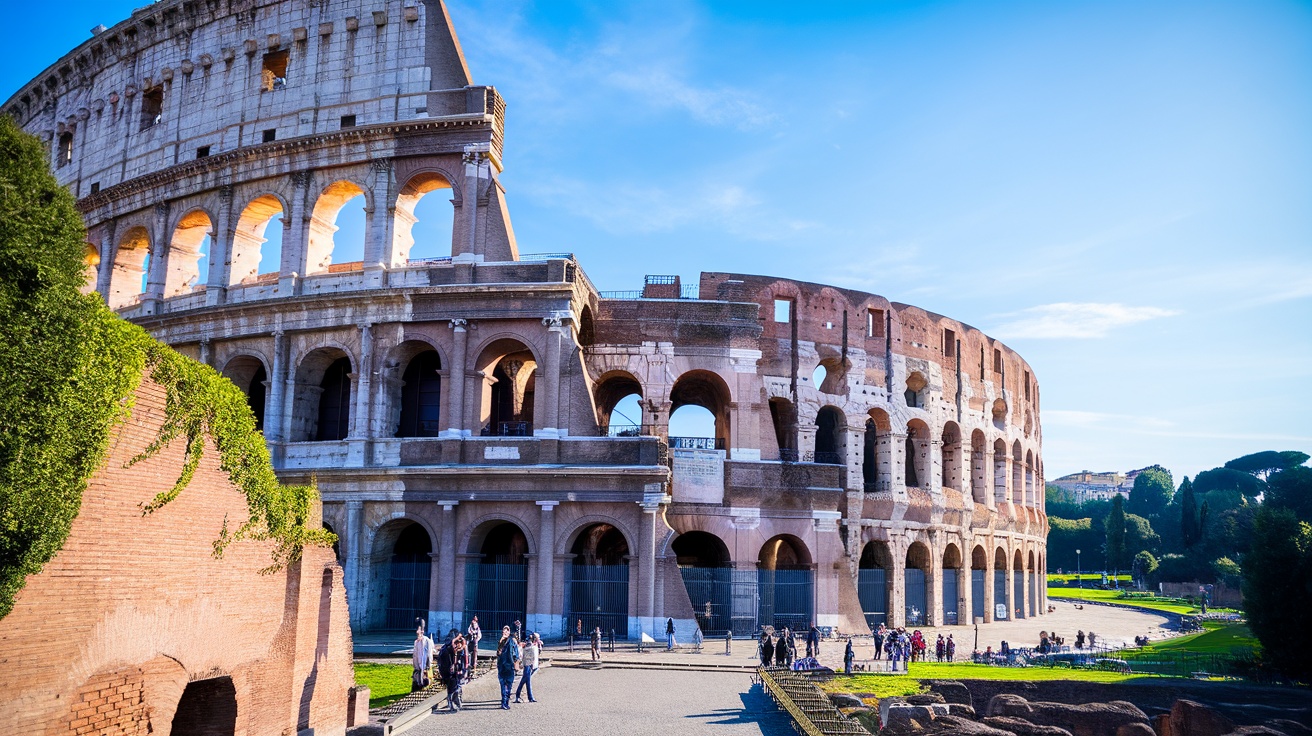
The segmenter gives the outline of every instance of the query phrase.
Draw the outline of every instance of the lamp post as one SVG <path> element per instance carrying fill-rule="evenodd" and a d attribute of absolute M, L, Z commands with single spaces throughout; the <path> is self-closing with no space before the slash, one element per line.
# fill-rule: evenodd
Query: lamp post
<path fill-rule="evenodd" d="M 1078 587 L 1082 589 L 1082 582 L 1080 560 L 1081 549 L 1076 549 L 1077 561 L 1077 583 Z"/>

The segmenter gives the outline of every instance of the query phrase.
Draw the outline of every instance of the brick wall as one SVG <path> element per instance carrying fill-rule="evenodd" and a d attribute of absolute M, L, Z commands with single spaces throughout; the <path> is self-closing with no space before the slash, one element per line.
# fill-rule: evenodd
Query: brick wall
<path fill-rule="evenodd" d="M 309 549 L 301 561 L 275 574 L 259 574 L 270 562 L 268 543 L 240 541 L 215 560 L 212 545 L 226 520 L 230 528 L 248 516 L 245 498 L 219 469 L 217 455 L 211 444 L 192 483 L 175 500 L 153 515 L 142 516 L 139 505 L 172 486 L 182 466 L 182 443 L 176 443 L 152 460 L 125 469 L 124 464 L 154 439 L 163 419 L 164 390 L 143 380 L 130 418 L 116 430 L 105 465 L 92 478 L 66 544 L 39 574 L 29 577 L 10 615 L 0 621 L 0 690 L 7 706 L 0 710 L 0 734 L 168 734 L 187 684 L 230 677 L 237 704 L 236 734 L 293 733 L 311 727 L 316 735 L 344 733 L 352 681 L 351 644 L 342 574 L 329 549 Z"/>

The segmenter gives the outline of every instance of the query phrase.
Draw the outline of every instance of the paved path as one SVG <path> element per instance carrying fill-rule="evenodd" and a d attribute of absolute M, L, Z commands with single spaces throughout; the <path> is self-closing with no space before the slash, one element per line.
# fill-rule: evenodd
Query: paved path
<path fill-rule="evenodd" d="M 538 703 L 512 704 L 512 709 L 504 712 L 488 692 L 481 693 L 479 701 L 466 694 L 466 710 L 453 714 L 438 712 L 404 732 L 409 736 L 436 736 L 442 734 L 494 733 L 553 736 L 666 736 L 670 734 L 714 734 L 718 736 L 781 736 L 794 733 L 787 715 L 779 711 L 747 674 L 656 670 L 609 669 L 595 670 L 572 667 L 547 667 L 533 679 Z"/>

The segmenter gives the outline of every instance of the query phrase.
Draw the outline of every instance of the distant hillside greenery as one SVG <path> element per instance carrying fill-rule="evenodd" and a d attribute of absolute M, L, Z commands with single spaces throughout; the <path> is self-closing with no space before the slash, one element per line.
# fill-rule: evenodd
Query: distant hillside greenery
<path fill-rule="evenodd" d="M 156 441 L 132 463 L 151 457 L 174 441 L 186 443 L 187 457 L 171 490 L 140 502 L 146 515 L 177 497 L 193 476 L 208 436 L 214 440 L 222 468 L 247 497 L 250 516 L 215 539 L 215 556 L 236 539 L 264 539 L 276 542 L 270 571 L 296 558 L 306 544 L 331 544 L 331 534 L 305 526 L 315 497 L 313 488 L 281 486 L 274 475 L 263 439 L 242 393 L 212 369 L 185 358 L 112 313 L 97 295 L 83 295 L 85 231 L 72 197 L 50 174 L 43 144 L 0 115 L 0 418 L 0 619 L 7 615 L 27 576 L 34 574 L 60 550 L 78 513 L 86 483 L 104 461 L 113 427 L 130 414 L 132 394 L 145 371 L 167 390 L 166 421 Z"/>

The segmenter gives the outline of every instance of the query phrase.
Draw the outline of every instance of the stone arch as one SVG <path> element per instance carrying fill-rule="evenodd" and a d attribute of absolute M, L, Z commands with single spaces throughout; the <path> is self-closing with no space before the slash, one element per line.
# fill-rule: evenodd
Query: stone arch
<path fill-rule="evenodd" d="M 813 565 L 811 553 L 804 541 L 794 535 L 786 534 L 778 534 L 766 541 L 762 546 L 758 555 L 758 568 L 765 570 L 799 569 L 809 568 Z"/>
<path fill-rule="evenodd" d="M 944 615 L 943 625 L 954 625 L 965 622 L 970 617 L 964 606 L 964 586 L 968 584 L 962 551 L 955 542 L 949 542 L 944 549 L 942 561 L 941 597 Z"/>
<path fill-rule="evenodd" d="M 450 191 L 452 200 L 456 199 L 454 187 L 450 176 L 443 172 L 427 169 L 414 173 L 399 190 L 396 200 L 393 230 L 393 241 L 391 245 L 390 262 L 393 266 L 405 265 L 409 260 L 410 253 L 415 243 L 412 231 L 419 218 L 415 211 L 421 200 L 429 194 L 442 189 Z M 450 205 L 450 236 L 454 239 L 454 205 Z M 444 252 L 450 252 L 450 239 Z"/>
<path fill-rule="evenodd" d="M 930 452 L 931 448 L 930 429 L 927 423 L 920 419 L 911 419 L 907 425 L 907 434 L 905 442 L 905 461 L 906 483 L 907 487 L 915 487 L 930 488 L 932 480 L 930 475 L 931 465 Z"/>
<path fill-rule="evenodd" d="M 929 383 L 927 377 L 919 371 L 912 371 L 907 375 L 903 397 L 908 408 L 927 408 L 927 390 Z"/>
<path fill-rule="evenodd" d="M 526 546 L 521 554 L 526 555 L 534 555 L 539 553 L 531 528 L 524 520 L 513 514 L 507 513 L 490 513 L 481 516 L 468 524 L 457 549 L 462 549 L 469 554 L 482 554 L 483 547 L 489 532 L 501 524 L 509 524 L 515 526 L 523 536 Z"/>
<path fill-rule="evenodd" d="M 994 400 L 991 407 L 992 419 L 995 428 L 1005 431 L 1007 414 L 1009 409 L 1006 400 L 999 398 Z"/>
<path fill-rule="evenodd" d="M 578 321 L 578 328 L 575 332 L 576 341 L 580 347 L 591 347 L 595 342 L 595 323 L 591 306 L 584 304 L 580 311 Z"/>
<path fill-rule="evenodd" d="M 321 189 L 312 208 L 308 226 L 308 237 L 306 246 L 305 275 L 311 275 L 329 272 L 334 260 L 334 251 L 340 247 L 335 241 L 334 235 L 338 229 L 336 222 L 346 205 L 357 198 L 363 197 L 363 206 L 366 212 L 372 211 L 372 200 L 369 188 L 345 177 L 328 184 Z M 366 219 L 364 239 L 368 243 L 370 226 Z M 342 267 L 348 264 L 338 263 Z"/>
<path fill-rule="evenodd" d="M 933 564 L 931 551 L 928 545 L 921 541 L 915 541 L 907 547 L 904 576 L 905 625 L 910 626 L 922 626 L 930 623 L 930 587 L 933 583 L 932 578 Z"/>
<path fill-rule="evenodd" d="M 1025 454 L 1024 465 L 1024 472 L 1025 494 L 1027 505 L 1036 508 L 1039 506 L 1036 496 L 1034 465 L 1034 454 L 1032 450 L 1027 450 Z"/>
<path fill-rule="evenodd" d="M 439 435 L 444 383 L 444 364 L 442 352 L 434 342 L 421 337 L 410 337 L 389 350 L 384 365 L 385 378 L 382 393 L 384 407 L 382 414 L 386 419 L 383 432 L 396 437 L 435 437 Z"/>
<path fill-rule="evenodd" d="M 213 220 L 203 208 L 192 208 L 179 218 L 172 232 L 168 250 L 164 289 L 164 298 L 190 293 L 199 283 L 203 285 L 204 279 L 199 269 L 199 259 L 207 254 L 214 228 Z"/>
<path fill-rule="evenodd" d="M 495 641 L 498 629 L 516 622 L 527 623 L 527 604 L 530 573 L 527 559 L 538 552 L 527 525 L 510 514 L 488 514 L 471 524 L 463 547 L 471 557 L 465 567 L 465 582 L 464 621 L 469 622 L 477 615 L 482 626 Z"/>
<path fill-rule="evenodd" d="M 799 459 L 797 449 L 797 436 L 798 418 L 795 405 L 788 399 L 783 397 L 772 397 L 767 401 L 779 453 L 779 459 L 788 462 L 794 462 Z"/>
<path fill-rule="evenodd" d="M 108 303 L 112 309 L 121 309 L 135 304 L 141 294 L 145 292 L 145 279 L 152 250 L 151 238 L 147 226 L 135 225 L 125 229 L 118 239 L 110 280 Z"/>
<path fill-rule="evenodd" d="M 671 420 L 680 409 L 686 406 L 698 406 L 710 412 L 714 427 L 699 431 L 712 433 L 715 448 L 724 449 L 730 436 L 730 406 L 732 399 L 730 388 L 723 378 L 713 371 L 694 369 L 681 374 L 672 386 L 670 394 Z M 671 446 L 677 447 L 682 443 L 688 446 L 705 444 L 705 433 L 695 437 L 681 438 L 671 438 Z M 703 442 L 688 442 L 701 438 Z"/>
<path fill-rule="evenodd" d="M 292 412 L 292 423 L 290 441 L 318 441 L 343 439 L 349 434 L 355 369 L 353 356 L 343 348 L 324 345 L 305 352 L 296 368 Z"/>
<path fill-rule="evenodd" d="M 993 469 L 994 495 L 996 504 L 1004 504 L 1009 502 L 1007 489 L 1008 479 L 1007 469 L 1008 459 L 1008 449 L 1004 439 L 998 438 L 994 443 L 993 450 Z"/>
<path fill-rule="evenodd" d="M 413 630 L 417 619 L 428 620 L 428 603 L 431 584 L 431 554 L 437 550 L 437 536 L 425 520 L 405 513 L 393 513 L 385 520 L 369 529 L 369 553 L 368 569 L 369 599 L 366 605 L 366 625 L 368 629 Z"/>
<path fill-rule="evenodd" d="M 866 416 L 863 452 L 863 478 L 865 492 L 889 492 L 891 488 L 893 462 L 892 425 L 889 416 L 885 410 L 871 407 Z"/>
<path fill-rule="evenodd" d="M 691 530 L 680 534 L 671 541 L 670 548 L 675 555 L 679 567 L 727 568 L 732 566 L 732 554 L 727 544 L 716 534 L 701 530 Z"/>
<path fill-rule="evenodd" d="M 1014 589 L 1013 593 L 1012 608 L 1017 618 L 1027 618 L 1026 607 L 1026 579 L 1024 565 L 1024 558 L 1022 550 L 1019 546 L 1014 552 L 1012 569 Z"/>
<path fill-rule="evenodd" d="M 226 284 L 230 285 L 255 283 L 265 274 L 276 274 L 281 272 L 281 252 L 278 259 L 266 259 L 262 246 L 268 241 L 265 237 L 269 225 L 275 217 L 279 218 L 279 228 L 285 233 L 287 206 L 279 195 L 265 192 L 257 194 L 242 208 L 232 235 Z"/>
<path fill-rule="evenodd" d="M 254 416 L 257 431 L 262 431 L 265 416 L 269 376 L 265 361 L 262 357 L 251 353 L 242 353 L 232 356 L 225 364 L 221 373 L 235 384 L 245 395 Z"/>
<path fill-rule="evenodd" d="M 786 533 L 773 536 L 763 544 L 758 555 L 758 621 L 763 625 L 804 631 L 814 623 L 814 585 L 815 568 L 810 551 L 800 538 Z"/>
<path fill-rule="evenodd" d="M 994 620 L 1009 620 L 1012 616 L 1010 608 L 1007 604 L 1009 597 L 1007 587 L 1008 573 L 1010 566 L 1005 548 L 1000 545 L 995 548 L 993 564 L 993 582 Z"/>
<path fill-rule="evenodd" d="M 834 395 L 841 395 L 846 393 L 846 382 L 848 366 L 841 356 L 836 354 L 826 356 L 821 358 L 812 372 L 814 387 L 822 393 Z M 815 382 L 816 374 L 822 367 L 825 372 L 822 381 Z"/>
<path fill-rule="evenodd" d="M 517 336 L 501 335 L 486 339 L 476 354 L 475 369 L 483 376 L 479 396 L 479 418 L 484 436 L 527 436 L 532 434 L 536 413 L 536 384 L 537 368 L 541 363 L 533 348 Z"/>
<path fill-rule="evenodd" d="M 813 460 L 817 463 L 844 464 L 844 457 L 846 428 L 846 418 L 841 409 L 831 405 L 827 405 L 820 408 L 816 416 L 816 429 Z"/>
<path fill-rule="evenodd" d="M 601 375 L 593 385 L 593 393 L 599 426 L 605 434 L 612 436 L 636 436 L 642 432 L 644 422 L 641 413 L 641 400 L 643 396 L 643 387 L 640 380 L 630 372 L 621 370 L 612 370 Z M 639 416 L 628 416 L 612 417 L 620 401 L 636 395 L 639 401 Z"/>
<path fill-rule="evenodd" d="M 891 602 L 895 599 L 893 587 L 895 577 L 892 554 L 888 543 L 881 540 L 870 540 L 863 545 L 858 564 L 858 597 L 868 627 L 873 630 L 881 624 L 891 624 L 889 616 Z"/>
<path fill-rule="evenodd" d="M 989 490 L 991 485 L 990 478 L 990 470 L 987 465 L 987 442 L 984 432 L 978 428 L 971 432 L 971 483 L 973 500 L 979 504 L 988 504 L 990 496 Z"/>
<path fill-rule="evenodd" d="M 941 437 L 941 465 L 942 487 L 958 491 L 963 491 L 963 452 L 961 427 L 955 422 L 949 421 L 944 424 Z"/>
<path fill-rule="evenodd" d="M 231 736 L 236 733 L 238 710 L 237 692 L 230 675 L 190 681 L 183 691 L 175 708 L 170 732 L 176 734 L 196 734 L 206 736 Z"/>
<path fill-rule="evenodd" d="M 1023 465 L 1024 461 L 1022 446 L 1020 440 L 1014 440 L 1011 459 L 1012 463 L 1011 488 L 1012 502 L 1018 506 L 1023 506 L 1026 502 L 1023 475 L 1024 469 Z"/>
<path fill-rule="evenodd" d="M 977 619 L 984 620 L 991 620 L 991 615 L 988 611 L 987 599 L 991 574 L 988 553 L 982 544 L 977 544 L 972 548 L 970 569 L 971 582 L 972 616 Z"/>
<path fill-rule="evenodd" d="M 636 549 L 636 535 L 617 518 L 603 514 L 588 514 L 572 520 L 569 525 L 563 528 L 564 534 L 558 534 L 553 554 L 569 554 L 581 534 L 590 527 L 598 525 L 605 525 L 615 528 L 623 538 L 625 544 L 631 552 Z"/>

